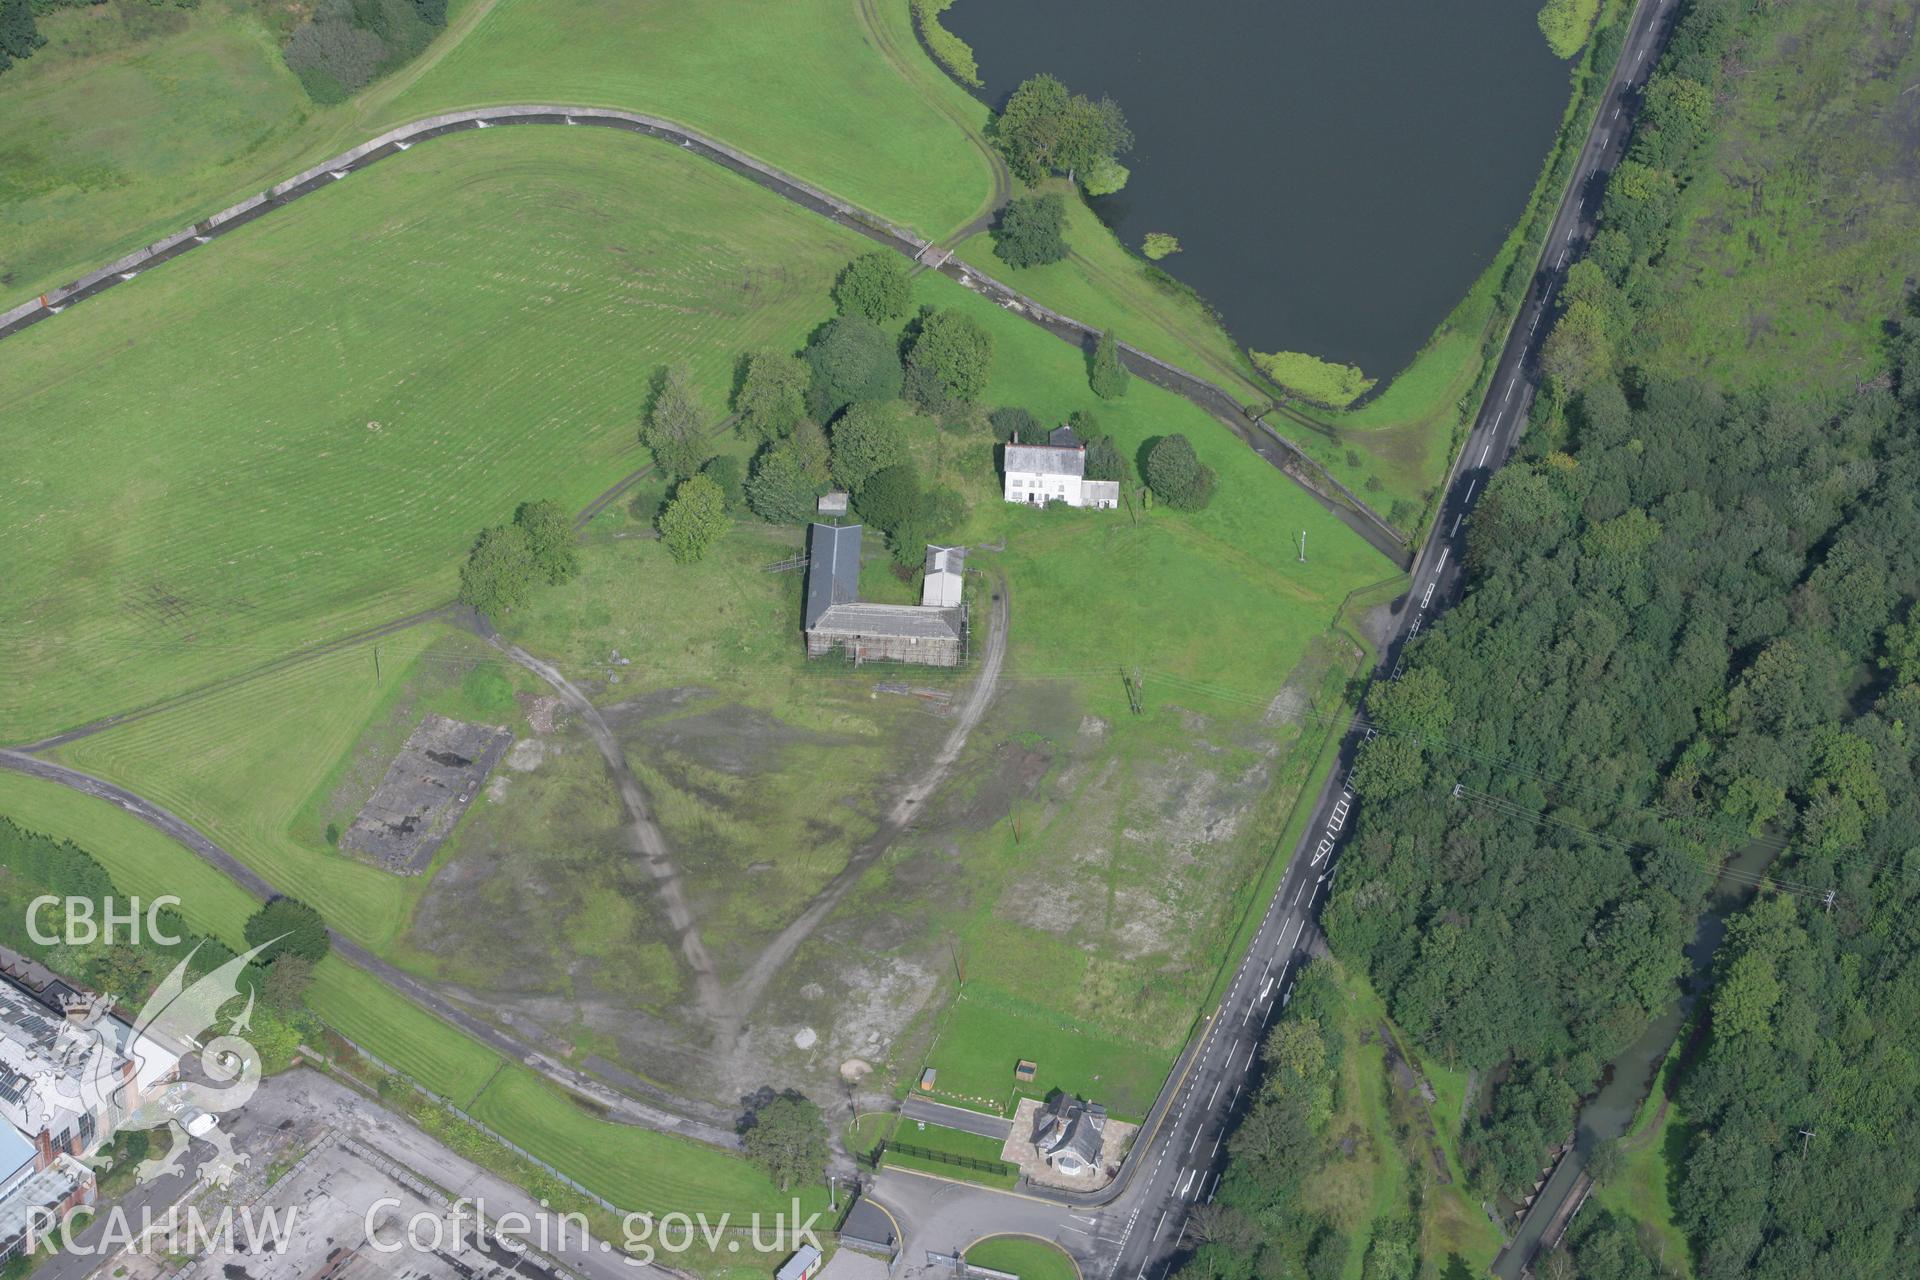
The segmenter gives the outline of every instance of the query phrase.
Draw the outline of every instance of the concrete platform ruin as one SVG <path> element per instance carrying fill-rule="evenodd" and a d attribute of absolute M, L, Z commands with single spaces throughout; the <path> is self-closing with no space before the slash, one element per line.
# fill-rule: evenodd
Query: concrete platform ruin
<path fill-rule="evenodd" d="M 406 875 L 423 874 L 437 850 L 513 741 L 511 729 L 463 722 L 429 713 L 394 757 L 378 787 L 341 838 L 342 847 L 371 858 L 389 870 Z"/>

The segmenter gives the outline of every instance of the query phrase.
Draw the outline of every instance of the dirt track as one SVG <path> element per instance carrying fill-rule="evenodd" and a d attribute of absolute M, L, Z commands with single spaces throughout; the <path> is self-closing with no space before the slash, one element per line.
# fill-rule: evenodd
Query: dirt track
<path fill-rule="evenodd" d="M 854 851 L 846 866 L 829 881 L 806 907 L 749 966 L 731 991 L 733 1014 L 723 1044 L 731 1054 L 746 1021 L 770 982 L 878 857 L 886 851 L 952 771 L 973 729 L 979 724 L 998 689 L 1010 624 L 1009 593 L 1003 576 L 996 571 L 989 639 L 977 675 L 956 722 L 936 756 L 898 795 L 875 834 Z"/>
<path fill-rule="evenodd" d="M 700 1013 L 708 1020 L 724 1026 L 728 1022 L 729 1005 L 702 937 L 682 880 L 670 853 L 664 836 L 650 815 L 645 796 L 613 731 L 595 705 L 556 668 L 499 637 L 490 625 L 481 625 L 481 634 L 511 660 L 538 676 L 557 692 L 567 707 L 577 715 L 598 750 L 619 795 L 631 848 L 642 860 L 653 879 L 661 903 L 679 943 L 681 954 L 692 976 Z"/>

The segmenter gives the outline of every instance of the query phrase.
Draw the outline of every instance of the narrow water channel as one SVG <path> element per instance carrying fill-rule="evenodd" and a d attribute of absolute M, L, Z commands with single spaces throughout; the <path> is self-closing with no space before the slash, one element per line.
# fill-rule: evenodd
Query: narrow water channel
<path fill-rule="evenodd" d="M 1554 60 L 1535 22 L 1541 0 L 1480 0 L 1458 5 L 1419 0 L 1185 0 L 956 0 L 941 21 L 973 47 L 986 87 L 981 96 L 997 108 L 1025 77 L 1045 70 L 1089 96 L 1110 95 L 1122 106 L 1137 137 L 1128 186 L 1093 207 L 1132 250 L 1150 230 L 1174 234 L 1183 250 L 1160 263 L 1217 307 L 1240 344 L 1262 351 L 1304 351 L 1387 378 L 1400 370 L 1464 295 L 1520 216 L 1569 98 L 1568 64 Z"/>
<path fill-rule="evenodd" d="M 1504 1280 L 1517 1280 L 1599 1143 L 1623 1136 L 1654 1083 L 1654 1077 L 1701 997 L 1710 989 L 1713 957 L 1724 935 L 1729 916 L 1749 903 L 1756 892 L 1752 881 L 1764 873 L 1771 858 L 1778 853 L 1778 843 L 1763 841 L 1751 844 L 1729 860 L 1710 893 L 1690 943 L 1685 949 L 1689 970 L 1683 991 L 1652 1021 L 1640 1037 L 1609 1064 L 1608 1082 L 1582 1106 L 1578 1117 L 1574 1150 L 1560 1163 L 1540 1193 L 1515 1238 L 1493 1270 Z"/>

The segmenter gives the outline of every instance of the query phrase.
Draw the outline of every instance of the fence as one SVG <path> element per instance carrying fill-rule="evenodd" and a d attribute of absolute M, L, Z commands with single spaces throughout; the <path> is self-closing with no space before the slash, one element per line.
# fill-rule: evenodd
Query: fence
<path fill-rule="evenodd" d="M 400 1069 L 389 1064 L 334 1028 L 328 1027 L 330 1033 L 373 1067 L 405 1083 L 422 1096 L 440 1106 L 490 1139 L 546 1172 L 576 1192 L 610 1213 L 621 1214 L 626 1211 L 581 1184 L 549 1163 L 504 1136 L 454 1103 L 422 1085 Z M 331 1062 L 326 1056 L 303 1044 L 300 1049 L 306 1056 L 325 1062 Z"/>
<path fill-rule="evenodd" d="M 1015 1178 L 1020 1171 L 1017 1167 L 1004 1161 L 977 1158 L 906 1143 L 882 1142 L 871 1153 L 870 1160 L 876 1167 L 887 1152 L 947 1164 L 974 1171 Z"/>

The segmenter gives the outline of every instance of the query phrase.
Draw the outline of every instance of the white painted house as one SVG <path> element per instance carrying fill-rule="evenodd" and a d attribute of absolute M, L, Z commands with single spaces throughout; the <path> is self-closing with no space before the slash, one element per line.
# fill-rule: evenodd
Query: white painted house
<path fill-rule="evenodd" d="M 1118 482 L 1085 479 L 1085 447 L 1070 428 L 1063 426 L 1050 431 L 1046 445 L 1007 444 L 1003 453 L 1005 501 L 1038 506 L 1058 501 L 1072 507 L 1115 508 L 1119 502 Z"/>

